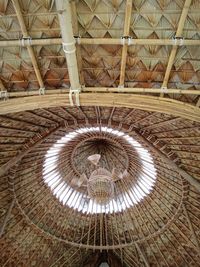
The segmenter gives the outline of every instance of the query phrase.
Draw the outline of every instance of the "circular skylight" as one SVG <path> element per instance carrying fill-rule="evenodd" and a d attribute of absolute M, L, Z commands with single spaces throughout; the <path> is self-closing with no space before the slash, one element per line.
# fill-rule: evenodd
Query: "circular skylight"
<path fill-rule="evenodd" d="M 141 200 L 151 192 L 156 180 L 156 169 L 151 154 L 137 141 L 132 137 L 121 131 L 107 127 L 84 127 L 71 132 L 60 138 L 47 152 L 45 156 L 45 160 L 43 166 L 43 178 L 45 182 L 59 201 L 64 205 L 82 212 L 89 213 L 107 213 L 120 212 L 133 206 L 140 202 Z M 137 178 L 136 183 L 132 183 L 132 186 L 129 186 L 127 191 L 119 194 L 106 205 L 100 205 L 96 203 L 88 197 L 87 190 L 85 192 L 81 192 L 70 185 L 70 183 L 63 179 L 58 167 L 59 155 L 63 147 L 67 147 L 68 143 L 74 140 L 77 136 L 90 133 L 101 132 L 108 133 L 116 137 L 121 138 L 131 146 L 136 151 L 139 156 L 141 164 L 141 171 Z M 73 170 L 71 174 L 72 175 L 71 180 L 73 177 Z M 123 180 L 118 182 L 123 184 Z"/>

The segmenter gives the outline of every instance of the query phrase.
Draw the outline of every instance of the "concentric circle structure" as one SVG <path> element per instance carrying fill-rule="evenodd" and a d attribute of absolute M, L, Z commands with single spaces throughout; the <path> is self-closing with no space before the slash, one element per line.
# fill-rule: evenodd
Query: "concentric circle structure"
<path fill-rule="evenodd" d="M 64 124 L 56 128 L 40 145 L 35 147 L 20 163 L 16 171 L 16 176 L 13 182 L 13 188 L 16 201 L 22 213 L 29 222 L 34 225 L 36 230 L 45 233 L 53 239 L 78 247 L 97 249 L 114 249 L 128 247 L 137 242 L 144 242 L 164 232 L 173 222 L 180 212 L 182 203 L 187 191 L 182 179 L 179 174 L 175 171 L 156 155 L 150 146 L 142 141 L 132 126 L 120 123 L 104 121 L 98 122 L 90 120 L 89 124 L 83 121 Z M 114 184 L 114 194 L 110 201 L 103 203 L 99 203 L 88 194 L 88 188 L 84 183 L 78 187 L 80 176 L 83 172 L 89 177 L 96 168 L 86 159 L 93 154 L 101 154 L 99 165 L 110 173 L 114 167 L 118 173 L 126 169 L 129 175 Z M 31 169 L 31 174 L 27 174 L 29 165 Z M 176 194 L 172 189 L 176 185 Z M 156 223 L 151 227 L 152 219 Z M 26 195 L 22 194 L 25 189 Z M 26 173 L 25 166 L 28 168 Z"/>
<path fill-rule="evenodd" d="M 43 246 L 43 253 L 49 253 L 59 263 L 69 261 L 69 257 L 81 250 L 82 255 L 88 255 L 91 248 L 98 254 L 102 251 L 112 251 L 128 263 L 128 255 L 139 264 L 134 255 L 140 250 L 144 251 L 150 262 L 154 265 L 154 260 L 165 253 L 171 253 L 167 262 L 176 262 L 175 266 L 181 265 L 183 261 L 197 267 L 199 257 L 195 239 L 190 229 L 192 223 L 196 238 L 199 239 L 198 226 L 199 219 L 198 210 L 199 198 L 195 188 L 188 184 L 173 165 L 166 158 L 178 166 L 182 157 L 185 168 L 191 174 L 197 161 L 198 150 L 194 150 L 196 145 L 195 140 L 189 139 L 187 148 L 194 149 L 189 152 L 194 161 L 192 164 L 186 153 L 180 151 L 185 135 L 198 136 L 197 130 L 198 124 L 178 118 L 179 124 L 174 125 L 170 123 L 166 129 L 167 121 L 176 120 L 170 115 L 165 115 L 154 112 L 149 113 L 144 111 L 128 109 L 100 107 L 101 119 L 93 106 L 81 108 L 76 107 L 68 109 L 62 108 L 39 109 L 29 112 L 10 114 L 0 120 L 12 130 L 6 140 L 16 140 L 16 148 L 22 152 L 16 154 L 17 159 L 5 178 L 5 185 L 2 189 L 4 199 L 10 196 L 10 201 L 14 199 L 14 207 L 4 237 L 5 245 L 2 246 L 2 256 L 5 262 L 11 260 L 6 257 L 9 248 L 11 258 L 15 259 L 16 251 L 30 251 L 30 255 L 35 255 L 39 248 L 35 246 L 38 238 Z M 109 179 L 105 181 L 114 168 L 116 173 L 122 173 L 125 169 L 127 173 L 124 178 L 110 183 Z M 96 154 L 101 154 L 97 169 L 87 158 Z M 96 197 L 99 188 L 104 188 L 105 199 L 97 201 Z M 96 172 L 99 168 L 105 170 L 99 178 Z M 84 172 L 88 180 L 81 183 L 81 176 Z M 15 238 L 13 247 L 10 236 L 13 231 Z M 36 116 L 38 120 L 37 125 L 32 121 Z M 16 129 L 19 133 L 19 138 L 14 136 Z M 43 259 L 48 266 L 49 257 Z M 21 258 L 16 258 L 17 266 Z M 179 254 L 180 258 L 174 259 Z M 18 125 L 20 120 L 24 121 Z"/>
<path fill-rule="evenodd" d="M 45 156 L 45 161 L 43 167 L 43 177 L 46 184 L 51 188 L 52 192 L 63 204 L 83 212 L 90 213 L 116 212 L 124 210 L 136 204 L 144 198 L 151 191 L 156 179 L 156 170 L 154 166 L 153 159 L 148 150 L 141 146 L 139 142 L 132 137 L 122 131 L 104 126 L 102 127 L 90 127 L 80 128 L 75 131 L 67 133 L 56 142 L 47 152 Z M 87 186 L 78 188 L 78 183 L 81 174 L 86 173 L 88 180 L 95 168 L 87 159 L 89 155 L 97 153 L 102 155 L 100 162 L 101 167 L 111 172 L 114 167 L 118 173 L 122 172 L 127 169 L 130 175 L 123 180 L 114 184 L 110 182 L 108 178 L 104 179 L 96 177 L 88 183 L 89 196 L 87 190 Z M 101 200 L 92 203 L 98 190 L 94 188 L 94 182 L 98 186 L 105 186 L 104 195 L 107 199 L 105 201 Z M 137 160 L 138 164 L 131 162 L 132 156 Z M 65 171 L 69 161 L 69 169 L 74 171 Z M 102 205 L 98 205 L 100 201 Z M 108 188 L 105 187 L 107 183 Z"/>

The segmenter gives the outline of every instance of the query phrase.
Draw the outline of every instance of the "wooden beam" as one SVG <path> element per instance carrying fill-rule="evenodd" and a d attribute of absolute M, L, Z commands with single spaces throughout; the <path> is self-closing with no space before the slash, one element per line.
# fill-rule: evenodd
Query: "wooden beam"
<path fill-rule="evenodd" d="M 0 80 L 0 91 L 5 91 L 6 89 L 1 79 Z"/>
<path fill-rule="evenodd" d="M 127 87 L 123 88 L 113 87 L 84 87 L 83 89 L 82 87 L 82 92 L 101 93 L 129 93 L 129 94 L 133 93 L 137 93 L 144 94 L 149 93 L 154 94 L 158 94 L 162 92 L 162 90 L 157 88 L 151 88 Z M 200 90 L 188 89 L 182 89 L 170 88 L 163 94 L 168 94 L 189 95 L 200 95 Z M 38 91 L 34 90 L 28 90 L 30 91 L 12 92 L 8 92 L 7 94 L 9 98 L 15 97 L 36 96 L 38 95 Z M 69 91 L 65 88 L 60 88 L 53 90 L 55 89 L 50 90 L 46 89 L 44 93 L 48 95 L 55 94 L 65 94 Z"/>
<path fill-rule="evenodd" d="M 43 81 L 39 68 L 36 58 L 35 54 L 34 53 L 33 47 L 29 45 L 27 48 L 29 55 L 31 59 L 32 64 L 37 78 L 39 85 L 41 89 L 44 89 L 44 85 Z M 23 36 L 23 38 L 30 38 L 30 37 L 27 31 L 26 27 L 21 10 L 20 5 L 18 1 L 19 0 L 12 0 L 13 5 L 15 9 L 16 14 L 20 25 Z"/>
<path fill-rule="evenodd" d="M 122 42 L 121 38 L 80 38 L 78 41 L 79 44 L 84 45 L 84 44 L 89 45 L 123 45 Z M 174 46 L 175 42 L 174 39 L 134 39 L 130 38 L 129 41 L 129 46 L 142 45 L 149 45 L 164 46 L 162 45 L 170 46 Z M 181 45 L 190 46 L 196 46 L 200 45 L 200 40 L 189 39 L 185 39 L 183 40 L 177 40 L 176 43 L 177 46 L 183 46 Z M 36 39 L 34 43 L 32 44 L 37 43 Z M 43 39 L 42 38 L 40 42 L 42 42 Z M 46 42 L 50 42 L 48 40 L 48 38 Z M 1 45 L 1 40 L 0 42 L 0 47 Z"/>
<path fill-rule="evenodd" d="M 125 17 L 124 28 L 124 34 L 123 38 L 126 38 L 128 36 L 129 36 L 130 27 L 132 11 L 132 0 L 127 0 L 126 3 Z M 126 42 L 123 46 L 122 51 L 121 67 L 120 74 L 120 78 L 119 87 L 123 87 L 124 85 L 125 75 L 126 63 L 127 59 L 128 45 Z M 123 39 L 125 40 L 127 39 Z"/>
<path fill-rule="evenodd" d="M 135 243 L 136 249 L 137 247 L 138 252 L 142 259 L 145 264 L 146 267 L 150 267 L 150 264 L 149 264 L 146 256 L 137 243 Z"/>
<path fill-rule="evenodd" d="M 149 125 L 142 128 L 142 130 L 148 130 L 157 128 L 162 127 L 169 124 L 176 122 L 178 122 L 176 121 L 183 119 L 180 117 L 176 118 L 174 118 L 167 120 L 152 124 Z"/>
<path fill-rule="evenodd" d="M 198 97 L 198 100 L 196 104 L 197 107 L 200 107 L 200 97 Z"/>
<path fill-rule="evenodd" d="M 138 132 L 136 131 L 134 131 L 140 140 L 144 143 L 149 147 L 165 162 L 171 167 L 178 173 L 179 173 L 181 177 L 182 177 L 186 180 L 192 185 L 200 192 L 200 182 L 185 171 L 179 167 L 176 163 L 169 158 L 161 151 L 157 148 L 145 137 Z"/>
<path fill-rule="evenodd" d="M 2 224 L 0 230 L 0 238 L 1 238 L 3 234 L 8 221 L 10 216 L 15 203 L 15 199 L 13 199 L 10 204 L 8 209 L 6 213 Z"/>
<path fill-rule="evenodd" d="M 121 38 L 75 38 L 75 40 L 78 44 L 83 45 L 122 45 L 122 41 Z M 146 45 L 146 44 L 150 45 L 163 46 L 163 45 L 170 46 L 174 46 L 175 42 L 173 39 L 130 39 L 129 42 L 129 46 L 142 45 Z M 30 46 L 38 46 L 61 45 L 62 43 L 62 38 L 48 38 L 34 39 L 34 38 L 29 41 L 25 39 L 23 44 L 25 47 Z M 17 39 L 13 40 L 0 40 L 0 47 L 18 47 L 22 46 L 22 41 Z M 177 40 L 176 43 L 177 46 L 183 46 L 181 45 L 190 46 L 196 46 L 200 45 L 200 40 L 189 39 L 185 39 L 183 40 Z"/>
<path fill-rule="evenodd" d="M 200 122 L 200 110 L 198 107 L 172 99 L 155 97 L 151 96 L 146 96 L 134 94 L 112 93 L 86 93 L 84 92 L 80 94 L 80 102 L 82 106 L 90 106 L 121 107 L 134 108 L 144 110 L 157 112 L 169 114 L 174 116 L 178 116 L 195 121 Z M 0 101 L 0 114 L 5 114 L 13 112 L 18 112 L 28 110 L 33 110 L 39 108 L 46 108 L 62 106 L 65 107 L 70 106 L 70 103 L 68 93 L 55 93 L 51 95 L 37 96 L 23 97 L 15 99 L 9 99 L 6 101 Z"/>
<path fill-rule="evenodd" d="M 182 37 L 183 28 L 187 17 L 188 13 L 192 0 L 185 0 L 184 6 L 182 11 L 178 25 L 177 31 L 176 32 L 176 36 L 174 37 L 178 38 Z M 175 59 L 178 48 L 179 47 L 175 44 L 172 49 L 170 54 L 168 63 L 165 74 L 162 86 L 162 88 L 167 88 L 168 83 L 171 70 Z M 163 93 L 160 95 L 163 96 Z"/>
<path fill-rule="evenodd" d="M 56 126 L 58 127 L 51 128 L 42 132 L 39 135 L 39 133 L 28 141 L 25 145 L 26 148 L 21 151 L 15 156 L 10 159 L 10 160 L 0 167 L 0 176 L 4 175 L 7 171 L 15 165 L 25 156 L 36 147 L 40 144 L 48 137 L 51 135 L 60 128 L 60 126 Z"/>

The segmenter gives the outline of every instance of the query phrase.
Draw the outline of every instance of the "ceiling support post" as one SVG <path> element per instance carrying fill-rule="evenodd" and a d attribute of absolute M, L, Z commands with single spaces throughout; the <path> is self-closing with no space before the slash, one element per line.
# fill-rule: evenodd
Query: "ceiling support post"
<path fill-rule="evenodd" d="M 153 145 L 149 140 L 139 133 L 135 131 L 134 131 L 139 139 L 144 143 L 148 145 L 158 156 L 170 166 L 186 180 L 192 185 L 200 192 L 200 182 L 185 171 L 177 165 L 169 158 L 162 152 Z"/>
<path fill-rule="evenodd" d="M 79 100 L 79 94 L 81 90 L 81 87 L 79 77 L 78 65 L 77 61 L 76 52 L 75 40 L 73 35 L 72 18 L 72 10 L 71 5 L 69 0 L 56 0 L 56 7 L 58 12 L 58 16 L 61 30 L 62 38 L 63 51 L 64 51 L 66 58 L 69 76 L 71 86 L 70 91 L 70 104 L 73 105 L 73 94 L 75 95 L 76 99 L 76 105 L 78 106 L 80 105 Z"/>

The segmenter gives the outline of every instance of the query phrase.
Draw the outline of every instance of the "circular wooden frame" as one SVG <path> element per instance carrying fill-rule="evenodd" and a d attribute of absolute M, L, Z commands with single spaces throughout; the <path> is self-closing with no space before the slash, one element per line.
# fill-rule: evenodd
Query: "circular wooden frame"
<path fill-rule="evenodd" d="M 133 94 L 119 93 L 80 93 L 80 106 L 94 106 L 117 107 L 121 107 L 134 108 L 148 111 L 152 111 L 169 114 L 182 117 L 191 120 L 195 121 L 200 122 L 200 108 L 180 101 L 160 97 L 146 96 Z M 23 111 L 28 110 L 32 110 L 40 108 L 47 108 L 61 106 L 70 106 L 69 95 L 68 93 L 64 94 L 57 94 L 38 96 L 32 96 L 7 100 L 0 103 L 0 115 L 10 113 Z"/>

